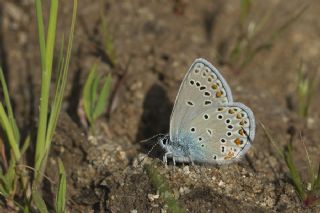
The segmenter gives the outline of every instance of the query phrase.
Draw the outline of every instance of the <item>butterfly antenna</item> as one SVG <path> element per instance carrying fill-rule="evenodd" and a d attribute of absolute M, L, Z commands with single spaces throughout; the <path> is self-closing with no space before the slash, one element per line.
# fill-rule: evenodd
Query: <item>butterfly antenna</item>
<path fill-rule="evenodd" d="M 149 156 L 149 154 L 153 151 L 154 147 L 158 144 L 156 142 L 147 153 L 145 156 L 144 155 L 142 159 L 138 161 L 138 167 L 140 165 L 147 156 Z"/>
<path fill-rule="evenodd" d="M 147 139 L 141 140 L 140 143 L 145 143 L 151 140 L 160 136 L 165 136 L 165 134 L 159 134 L 155 135 Z"/>

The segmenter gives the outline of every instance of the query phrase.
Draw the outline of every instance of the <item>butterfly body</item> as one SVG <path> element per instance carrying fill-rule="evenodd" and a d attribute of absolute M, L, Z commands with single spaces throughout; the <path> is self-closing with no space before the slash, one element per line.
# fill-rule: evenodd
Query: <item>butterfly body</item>
<path fill-rule="evenodd" d="M 225 164 L 233 162 L 241 158 L 250 147 L 255 135 L 255 122 L 253 113 L 248 107 L 241 103 L 233 102 L 233 99 L 230 87 L 220 73 L 207 61 L 203 59 L 196 59 L 191 66 L 180 87 L 171 116 L 170 123 L 170 133 L 160 138 L 158 142 L 165 151 L 164 160 L 165 164 L 168 158 L 172 158 L 174 162 L 191 162 Z"/>

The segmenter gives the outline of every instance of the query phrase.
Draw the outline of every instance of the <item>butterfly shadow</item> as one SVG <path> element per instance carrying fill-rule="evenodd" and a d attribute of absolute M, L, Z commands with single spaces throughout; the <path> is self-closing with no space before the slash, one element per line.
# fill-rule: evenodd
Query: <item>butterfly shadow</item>
<path fill-rule="evenodd" d="M 169 130 L 169 125 L 170 117 L 173 105 L 169 99 L 166 92 L 163 87 L 159 84 L 154 84 L 148 91 L 144 99 L 143 108 L 143 113 L 140 119 L 138 127 L 138 131 L 136 137 L 136 143 L 140 144 L 138 152 L 147 153 L 151 157 L 160 158 L 164 153 L 159 146 L 152 147 L 157 143 L 158 136 L 144 142 L 140 142 L 147 139 L 148 139 L 160 133 L 163 134 L 167 134 Z"/>

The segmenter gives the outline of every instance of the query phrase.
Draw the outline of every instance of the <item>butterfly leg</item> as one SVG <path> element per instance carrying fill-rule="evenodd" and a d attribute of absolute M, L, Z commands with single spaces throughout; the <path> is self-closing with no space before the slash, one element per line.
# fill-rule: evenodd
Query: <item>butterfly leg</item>
<path fill-rule="evenodd" d="M 163 162 L 165 165 L 166 168 L 167 166 L 167 162 L 168 154 L 170 153 L 166 152 L 163 157 Z"/>
<path fill-rule="evenodd" d="M 193 160 L 190 156 L 188 157 L 190 162 L 191 162 L 191 165 L 194 166 L 195 165 Z"/>
<path fill-rule="evenodd" d="M 175 156 L 172 157 L 174 168 L 176 165 L 176 161 L 174 157 Z"/>

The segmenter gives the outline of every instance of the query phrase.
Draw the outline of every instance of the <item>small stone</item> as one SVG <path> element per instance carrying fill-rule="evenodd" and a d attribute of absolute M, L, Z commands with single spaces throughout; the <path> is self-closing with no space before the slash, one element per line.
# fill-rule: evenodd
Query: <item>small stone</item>
<path fill-rule="evenodd" d="M 307 119 L 307 124 L 308 128 L 313 128 L 315 123 L 315 119 L 310 117 L 308 118 Z"/>
<path fill-rule="evenodd" d="M 186 175 L 190 174 L 189 166 L 186 166 L 184 167 L 183 168 L 184 175 L 185 173 Z"/>
<path fill-rule="evenodd" d="M 265 200 L 265 205 L 268 207 L 273 207 L 275 203 L 274 199 L 270 198 L 272 197 L 267 197 Z"/>
<path fill-rule="evenodd" d="M 157 199 L 158 199 L 160 195 L 158 194 L 149 194 L 147 195 L 150 202 L 152 202 Z"/>
<path fill-rule="evenodd" d="M 139 212 L 135 209 L 131 210 L 130 209 L 130 213 L 137 213 Z"/>
<path fill-rule="evenodd" d="M 218 184 L 218 186 L 223 187 L 225 186 L 225 184 L 221 179 Z"/>
<path fill-rule="evenodd" d="M 189 193 L 191 190 L 187 187 L 180 187 L 179 190 L 180 195 L 183 195 Z"/>
<path fill-rule="evenodd" d="M 312 185 L 309 181 L 307 184 L 307 190 L 310 191 L 311 191 L 312 187 Z"/>
<path fill-rule="evenodd" d="M 167 213 L 167 210 L 163 208 L 161 209 L 161 213 Z"/>
<path fill-rule="evenodd" d="M 126 159 L 126 153 L 125 152 L 121 150 L 117 150 L 117 151 L 116 155 L 117 159 L 122 161 Z"/>

